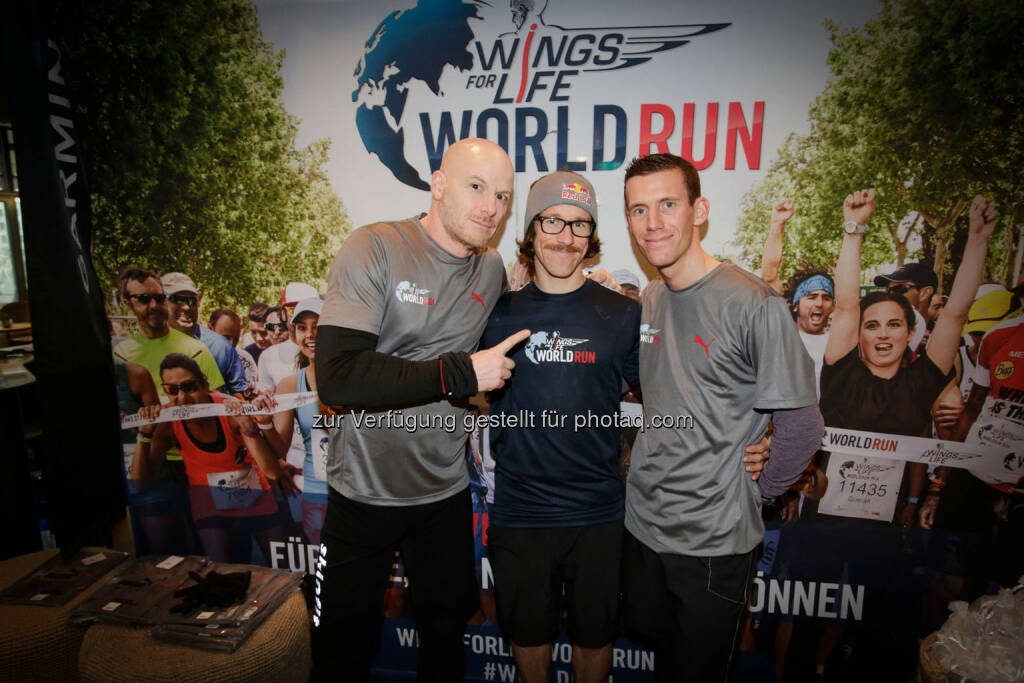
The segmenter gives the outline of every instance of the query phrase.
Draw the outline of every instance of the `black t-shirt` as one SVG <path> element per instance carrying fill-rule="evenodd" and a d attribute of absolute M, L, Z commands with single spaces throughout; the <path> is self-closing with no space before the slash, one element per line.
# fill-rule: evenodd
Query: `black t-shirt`
<path fill-rule="evenodd" d="M 481 341 L 481 348 L 489 348 L 521 329 L 529 329 L 532 337 L 510 355 L 517 365 L 504 388 L 491 394 L 491 416 L 533 416 L 533 425 L 490 428 L 490 439 L 496 465 L 493 504 L 489 508 L 491 524 L 522 527 L 580 526 L 622 519 L 624 512 L 624 490 L 620 467 L 620 434 L 614 424 L 600 426 L 602 418 L 611 418 L 618 413 L 623 379 L 638 387 L 640 304 L 588 280 L 581 288 L 566 294 L 545 294 L 532 283 L 520 291 L 507 293 L 497 302 Z M 586 426 L 576 428 L 576 416 L 595 418 Z"/>
<path fill-rule="evenodd" d="M 931 422 L 931 406 L 954 375 L 954 371 L 944 374 L 925 353 L 888 379 L 875 376 L 859 358 L 859 349 L 855 347 L 835 364 L 823 365 L 820 382 L 821 390 L 820 408 L 827 427 L 920 437 L 928 435 Z M 801 520 L 841 520 L 844 524 L 857 526 L 888 525 L 889 521 L 869 520 L 833 516 L 817 512 L 819 500 L 805 500 Z M 828 469 L 830 453 L 819 451 L 818 466 L 824 470 Z M 908 470 L 905 469 L 899 495 L 904 496 L 909 482 Z"/>
<path fill-rule="evenodd" d="M 901 367 L 893 377 L 888 379 L 875 376 L 859 358 L 858 348 L 854 347 L 851 351 L 834 364 L 824 364 L 821 374 L 821 410 L 826 426 L 837 428 L 924 437 L 929 427 L 931 419 L 931 406 L 953 376 L 953 371 L 944 374 L 925 353 L 907 367 Z"/>

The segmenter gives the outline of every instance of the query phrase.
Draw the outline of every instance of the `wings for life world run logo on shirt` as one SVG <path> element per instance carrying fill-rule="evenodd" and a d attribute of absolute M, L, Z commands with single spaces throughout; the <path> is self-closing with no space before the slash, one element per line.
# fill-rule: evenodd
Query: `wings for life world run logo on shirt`
<path fill-rule="evenodd" d="M 640 325 L 640 338 L 641 342 L 651 344 L 660 344 L 661 338 L 657 334 L 661 329 L 652 328 L 648 322 Z"/>
<path fill-rule="evenodd" d="M 459 139 L 483 136 L 501 144 L 514 159 L 517 173 L 526 171 L 525 158 L 531 153 L 539 172 L 565 167 L 573 171 L 618 169 L 625 161 L 627 129 L 636 130 L 636 122 L 627 127 L 627 112 L 616 103 L 594 105 L 592 135 L 580 134 L 572 145 L 594 145 L 592 150 L 569 151 L 569 102 L 574 89 L 601 88 L 602 72 L 640 67 L 664 53 L 685 46 L 695 38 L 723 30 L 731 23 L 569 27 L 547 22 L 543 13 L 555 4 L 562 14 L 576 12 L 586 24 L 591 22 L 583 0 L 570 8 L 568 0 L 511 0 L 508 5 L 480 0 L 419 0 L 414 7 L 390 12 L 376 27 L 365 44 L 364 53 L 354 71 L 357 130 L 368 152 L 377 156 L 399 181 L 416 189 L 429 190 L 430 173 L 438 169 L 445 149 Z M 441 82 L 445 73 L 458 75 L 445 81 L 449 88 L 464 86 L 467 95 L 456 98 L 474 108 L 461 111 L 406 112 L 413 81 L 426 86 L 439 103 L 445 102 Z M 763 102 L 757 102 L 754 111 L 753 128 L 742 131 L 750 138 L 742 143 L 748 158 L 755 152 L 759 163 Z M 430 169 L 418 168 L 407 159 L 406 144 L 414 145 L 422 138 Z M 541 145 L 550 130 L 557 136 L 557 159 L 547 159 Z M 746 121 L 739 102 L 729 103 L 729 130 Z M 584 152 L 593 152 L 590 168 L 575 158 Z M 606 126 L 614 142 L 612 151 L 604 148 Z M 729 138 L 733 153 L 735 159 L 736 140 Z M 678 71 L 680 64 L 677 58 L 671 69 Z"/>
<path fill-rule="evenodd" d="M 436 301 L 433 297 L 426 296 L 431 290 L 419 288 L 415 283 L 411 283 L 407 281 L 403 281 L 398 284 L 395 292 L 397 300 L 402 303 L 411 303 L 420 305 L 431 306 L 435 305 Z"/>
<path fill-rule="evenodd" d="M 540 331 L 532 334 L 527 345 L 524 350 L 525 355 L 532 363 L 537 364 L 554 362 L 559 363 L 575 363 L 592 364 L 596 363 L 596 352 L 584 350 L 570 350 L 570 348 L 588 342 L 588 339 L 570 338 L 562 337 L 558 331 L 550 332 Z"/>

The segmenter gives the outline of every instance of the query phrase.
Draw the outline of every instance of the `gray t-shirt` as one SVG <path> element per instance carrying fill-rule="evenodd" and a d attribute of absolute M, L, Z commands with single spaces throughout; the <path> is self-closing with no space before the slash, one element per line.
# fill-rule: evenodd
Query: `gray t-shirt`
<path fill-rule="evenodd" d="M 648 428 L 636 437 L 627 485 L 625 526 L 639 540 L 656 552 L 703 556 L 747 553 L 763 539 L 759 489 L 744 469 L 742 458 L 745 447 L 762 439 L 772 411 L 816 405 L 814 364 L 805 350 L 783 299 L 762 281 L 730 263 L 723 263 L 695 284 L 675 292 L 660 281 L 652 282 L 644 291 L 641 324 L 640 374 L 646 423 L 658 416 L 676 422 L 665 428 Z"/>
<path fill-rule="evenodd" d="M 350 234 L 330 267 L 326 296 L 319 324 L 350 328 L 379 336 L 376 351 L 414 361 L 430 360 L 450 351 L 474 352 L 490 313 L 503 291 L 506 276 L 499 256 L 493 249 L 461 259 L 449 254 L 429 236 L 417 218 L 396 222 L 370 224 Z M 429 403 L 345 414 L 339 427 L 330 430 L 327 482 L 345 496 L 364 503 L 395 506 L 422 504 L 444 499 L 469 485 L 465 453 L 467 433 L 462 426 L 467 410 L 445 399 Z"/>

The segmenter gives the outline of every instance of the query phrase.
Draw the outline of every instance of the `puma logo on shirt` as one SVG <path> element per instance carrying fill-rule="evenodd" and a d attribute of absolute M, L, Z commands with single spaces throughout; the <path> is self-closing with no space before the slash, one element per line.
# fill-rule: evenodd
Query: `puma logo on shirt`
<path fill-rule="evenodd" d="M 700 336 L 701 335 L 696 335 L 694 341 L 704 349 L 707 358 L 711 357 L 710 356 L 710 352 L 709 350 L 710 344 L 716 340 L 713 337 L 709 342 L 705 343 Z"/>

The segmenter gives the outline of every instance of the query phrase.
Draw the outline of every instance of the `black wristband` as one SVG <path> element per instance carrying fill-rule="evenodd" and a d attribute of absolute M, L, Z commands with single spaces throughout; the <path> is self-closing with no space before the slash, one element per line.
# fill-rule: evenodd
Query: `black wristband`
<path fill-rule="evenodd" d="M 440 355 L 440 369 L 445 398 L 465 398 L 475 395 L 478 390 L 478 386 L 470 355 L 464 352 L 450 352 Z"/>

